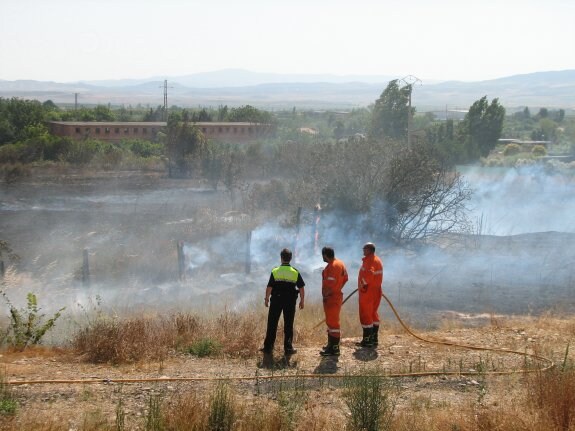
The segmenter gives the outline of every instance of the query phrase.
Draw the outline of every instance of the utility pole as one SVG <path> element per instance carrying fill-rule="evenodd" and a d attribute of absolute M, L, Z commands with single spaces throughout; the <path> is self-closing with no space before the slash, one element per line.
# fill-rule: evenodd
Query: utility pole
<path fill-rule="evenodd" d="M 164 92 L 164 98 L 163 113 L 162 117 L 163 121 L 167 121 L 168 100 L 168 89 L 167 80 L 164 80 L 163 88 Z M 174 87 L 169 87 L 172 88 Z"/>
<path fill-rule="evenodd" d="M 408 149 L 411 149 L 412 115 L 412 109 L 411 105 L 412 101 L 412 95 L 413 85 L 417 83 L 421 85 L 422 81 L 418 78 L 412 75 L 407 76 L 399 80 L 403 82 L 409 87 L 408 102 L 408 113 L 407 136 L 407 143 Z"/>

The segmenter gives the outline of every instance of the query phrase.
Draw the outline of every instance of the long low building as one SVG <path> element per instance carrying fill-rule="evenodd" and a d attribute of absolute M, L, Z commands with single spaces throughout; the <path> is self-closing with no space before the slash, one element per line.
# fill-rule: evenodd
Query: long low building
<path fill-rule="evenodd" d="M 112 142 L 119 142 L 123 140 L 134 139 L 156 140 L 158 132 L 167 126 L 167 122 L 82 122 L 52 121 L 47 123 L 50 131 L 54 136 L 67 137 L 78 140 L 88 139 L 89 138 Z M 268 124 L 241 122 L 197 122 L 192 124 L 198 127 L 207 139 L 223 142 L 236 143 L 247 143 L 256 141 L 260 138 L 269 136 L 272 132 L 272 126 Z"/>

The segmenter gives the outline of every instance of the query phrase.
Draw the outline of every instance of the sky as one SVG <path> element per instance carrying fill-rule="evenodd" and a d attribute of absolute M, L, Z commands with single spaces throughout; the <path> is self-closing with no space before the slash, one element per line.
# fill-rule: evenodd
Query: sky
<path fill-rule="evenodd" d="M 165 78 L 232 68 L 267 73 L 401 76 L 412 75 L 423 80 L 449 80 L 476 81 L 541 71 L 575 69 L 575 57 L 572 46 L 575 36 L 575 2 L 570 0 L 391 0 L 126 0 L 1 0 L 0 17 L 0 80 L 25 79 L 62 82 L 117 79 Z"/>

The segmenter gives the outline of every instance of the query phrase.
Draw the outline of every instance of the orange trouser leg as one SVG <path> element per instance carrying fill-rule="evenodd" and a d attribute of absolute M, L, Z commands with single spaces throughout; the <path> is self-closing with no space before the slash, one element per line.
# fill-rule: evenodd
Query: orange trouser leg
<path fill-rule="evenodd" d="M 382 295 L 382 287 L 380 286 L 376 288 L 370 288 L 372 295 L 372 320 L 373 324 L 378 326 L 380 324 L 380 320 L 378 312 L 381 301 Z"/>
<path fill-rule="evenodd" d="M 373 295 L 369 287 L 365 292 L 360 287 L 359 292 L 359 312 L 360 322 L 363 328 L 371 328 L 373 325 L 373 311 L 374 307 L 373 300 Z"/>
<path fill-rule="evenodd" d="M 324 311 L 326 319 L 326 324 L 328 328 L 328 334 L 334 337 L 339 338 L 341 333 L 340 330 L 340 312 L 342 305 L 343 299 L 343 295 L 336 295 L 324 299 L 323 303 Z"/>

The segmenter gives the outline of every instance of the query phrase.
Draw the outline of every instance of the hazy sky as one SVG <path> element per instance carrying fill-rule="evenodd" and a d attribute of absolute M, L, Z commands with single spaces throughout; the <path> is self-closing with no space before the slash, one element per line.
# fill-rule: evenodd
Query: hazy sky
<path fill-rule="evenodd" d="M 348 75 L 357 74 L 400 76 L 411 74 L 423 79 L 454 79 L 472 81 L 540 71 L 575 69 L 575 57 L 572 46 L 575 39 L 575 0 L 219 0 L 17 0 L 1 0 L 0 17 L 0 80 L 28 79 L 64 82 L 104 79 L 167 77 L 232 68 L 239 68 L 259 72 Z"/>

